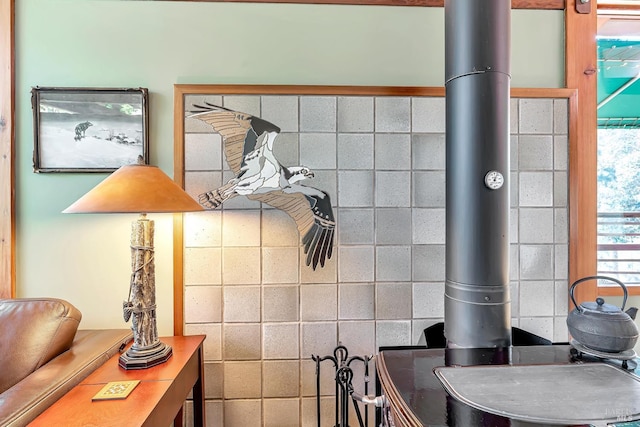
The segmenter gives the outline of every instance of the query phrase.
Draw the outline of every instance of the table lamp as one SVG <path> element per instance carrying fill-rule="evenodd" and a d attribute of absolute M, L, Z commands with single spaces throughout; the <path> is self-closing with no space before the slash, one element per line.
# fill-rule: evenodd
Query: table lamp
<path fill-rule="evenodd" d="M 133 345 L 119 358 L 119 366 L 125 369 L 144 369 L 163 363 L 172 356 L 172 348 L 159 340 L 157 331 L 154 253 L 154 222 L 146 217 L 146 213 L 170 213 L 200 211 L 204 209 L 180 187 L 157 167 L 141 164 L 121 167 L 66 209 L 63 213 L 139 213 L 140 217 L 132 223 L 131 236 L 131 275 L 129 299 L 123 303 L 123 314 L 126 323 L 132 317 Z"/>

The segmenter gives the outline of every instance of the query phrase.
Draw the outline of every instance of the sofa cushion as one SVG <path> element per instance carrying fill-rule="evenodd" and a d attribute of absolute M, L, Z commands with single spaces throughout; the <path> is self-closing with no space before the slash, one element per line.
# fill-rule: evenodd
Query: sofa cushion
<path fill-rule="evenodd" d="M 0 363 L 3 373 L 0 377 L 0 394 L 52 359 L 70 348 L 77 330 L 81 317 L 79 310 L 69 303 L 63 300 L 52 298 L 27 298 L 23 299 L 6 299 L 0 300 Z"/>

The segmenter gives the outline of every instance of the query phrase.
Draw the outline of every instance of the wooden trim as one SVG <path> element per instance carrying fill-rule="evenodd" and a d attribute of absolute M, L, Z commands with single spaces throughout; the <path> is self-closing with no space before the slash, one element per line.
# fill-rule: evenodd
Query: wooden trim
<path fill-rule="evenodd" d="M 597 84 L 596 49 L 597 13 L 593 10 L 587 14 L 576 13 L 575 2 L 581 0 L 568 0 L 565 14 L 566 54 L 566 85 L 577 89 L 579 98 L 574 109 L 570 112 L 569 187 L 569 280 L 571 284 L 579 278 L 596 274 L 597 266 L 597 129 L 597 113 L 596 96 Z M 596 283 L 578 288 L 575 294 L 577 302 L 591 301 L 596 298 Z"/>
<path fill-rule="evenodd" d="M 401 6 L 430 7 L 444 7 L 444 0 L 169 0 L 172 1 L 209 2 L 238 2 L 261 3 L 291 3 L 314 4 L 332 4 L 355 5 Z M 565 0 L 512 0 L 512 9 L 539 9 L 564 10 L 565 6 Z"/>
<path fill-rule="evenodd" d="M 284 85 L 218 85 L 196 84 L 175 84 L 174 89 L 174 179 L 180 186 L 184 187 L 185 172 L 184 163 L 184 96 L 192 94 L 267 94 L 290 95 L 375 96 L 402 96 L 445 97 L 445 87 L 357 86 Z M 174 334 L 179 335 L 183 334 L 184 315 L 183 240 L 182 215 L 176 215 L 174 221 Z M 573 134 L 576 130 L 577 90 L 568 88 L 511 88 L 511 97 L 518 98 L 564 98 L 569 100 L 569 145 L 576 145 L 577 137 Z"/>
<path fill-rule="evenodd" d="M 15 109 L 14 65 L 15 53 L 14 48 L 15 0 L 0 0 L 0 100 L 3 104 L 0 104 L 0 298 L 15 298 L 15 194 L 14 190 L 15 182 L 15 131 L 14 133 L 15 119 L 14 113 Z"/>
<path fill-rule="evenodd" d="M 174 256 L 173 265 L 173 281 L 174 285 L 173 294 L 174 307 L 173 314 L 174 335 L 183 335 L 184 313 L 184 270 L 183 259 L 184 255 L 183 242 L 183 214 L 174 214 L 173 227 L 173 252 Z M 184 94 L 180 92 L 177 85 L 174 88 L 174 180 L 180 187 L 184 188 L 185 184 L 184 138 Z"/>

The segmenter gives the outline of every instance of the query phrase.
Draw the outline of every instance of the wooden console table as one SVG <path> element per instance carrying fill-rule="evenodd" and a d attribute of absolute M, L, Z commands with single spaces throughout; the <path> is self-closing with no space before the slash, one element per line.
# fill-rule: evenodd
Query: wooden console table
<path fill-rule="evenodd" d="M 182 407 L 190 392 L 193 391 L 194 426 L 205 426 L 204 393 L 203 343 L 205 336 L 189 336 L 164 337 L 160 339 L 173 348 L 173 356 L 166 362 L 148 369 L 136 370 L 124 370 L 118 366 L 119 353 L 115 355 L 34 420 L 29 426 L 64 426 L 68 427 L 101 426 L 148 426 L 152 427 L 173 425 L 177 427 L 182 427 Z M 92 398 L 107 382 L 141 380 L 137 386 L 126 399 L 93 401 Z"/>

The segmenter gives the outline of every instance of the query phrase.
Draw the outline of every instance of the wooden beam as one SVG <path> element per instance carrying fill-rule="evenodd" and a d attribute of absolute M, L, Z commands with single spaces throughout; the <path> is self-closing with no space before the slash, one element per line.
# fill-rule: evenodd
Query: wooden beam
<path fill-rule="evenodd" d="M 581 0 L 568 0 L 565 14 L 566 54 L 566 86 L 577 89 L 578 102 L 574 110 L 570 111 L 569 118 L 569 278 L 569 284 L 580 278 L 595 274 L 597 270 L 597 85 L 597 62 L 596 47 L 597 15 L 595 8 L 586 14 L 576 13 L 575 2 Z M 591 301 L 596 298 L 597 289 L 595 281 L 587 286 L 581 286 L 576 289 L 576 302 Z"/>
<path fill-rule="evenodd" d="M 0 298 L 11 298 L 15 296 L 15 206 L 14 187 L 15 183 L 14 122 L 14 106 L 15 102 L 14 81 L 14 13 L 15 0 L 0 0 L 0 159 Z"/>
<path fill-rule="evenodd" d="M 242 2 L 265 3 L 291 3 L 314 4 L 338 4 L 361 5 L 407 6 L 426 7 L 444 7 L 444 0 L 169 0 L 173 1 L 210 2 Z M 512 9 L 544 9 L 563 10 L 565 7 L 565 0 L 512 0 Z"/>

